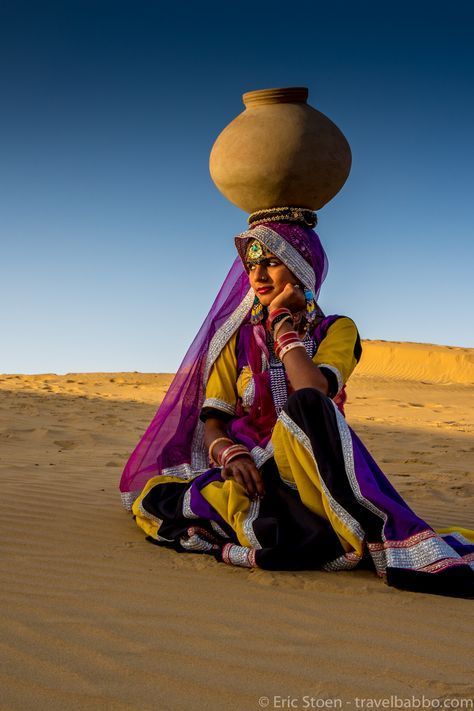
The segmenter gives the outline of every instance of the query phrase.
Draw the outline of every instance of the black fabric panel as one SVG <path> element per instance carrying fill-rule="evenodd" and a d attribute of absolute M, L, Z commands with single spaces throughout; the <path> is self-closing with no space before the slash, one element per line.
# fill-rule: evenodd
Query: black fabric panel
<path fill-rule="evenodd" d="M 332 398 L 336 395 L 339 390 L 339 386 L 338 382 L 337 377 L 333 371 L 323 366 L 318 368 L 324 375 L 328 382 L 329 388 L 328 393 L 328 397 Z"/>
<path fill-rule="evenodd" d="M 357 338 L 354 347 L 354 357 L 358 363 L 360 359 L 362 354 L 362 349 L 360 337 L 359 333 L 357 333 Z"/>
<path fill-rule="evenodd" d="M 207 530 L 214 538 L 219 537 L 212 527 L 210 521 L 201 518 L 193 519 L 186 518 L 183 513 L 183 498 L 190 485 L 189 481 L 183 480 L 183 483 L 170 482 L 155 485 L 142 500 L 142 507 L 146 512 L 163 521 L 158 531 L 159 536 L 175 539 L 176 546 L 180 550 L 179 538 L 187 533 L 188 527 L 198 526 Z M 232 528 L 224 522 L 219 524 L 229 536 L 229 541 L 237 543 L 236 535 Z M 155 544 L 160 542 L 150 538 Z"/>
<path fill-rule="evenodd" d="M 474 599 L 474 571 L 467 565 L 461 565 L 447 570 L 434 573 L 395 568 L 387 568 L 387 583 L 391 586 L 415 592 L 419 592 L 456 597 Z"/>
<path fill-rule="evenodd" d="M 324 564 L 344 554 L 344 550 L 336 534 L 327 520 L 312 512 L 303 504 L 298 493 L 282 482 L 273 457 L 265 463 L 260 470 L 265 484 L 265 495 L 260 503 L 259 517 L 253 522 L 253 529 L 262 548 L 256 551 L 256 563 L 261 569 L 276 570 L 308 570 L 321 568 Z"/>
<path fill-rule="evenodd" d="M 315 388 L 303 388 L 291 394 L 284 409 L 290 417 L 306 434 L 310 440 L 313 452 L 321 475 L 334 499 L 359 522 L 361 526 L 368 536 L 368 540 L 380 540 L 384 521 L 358 502 L 352 489 L 346 473 L 341 442 L 334 407 L 329 398 Z"/>

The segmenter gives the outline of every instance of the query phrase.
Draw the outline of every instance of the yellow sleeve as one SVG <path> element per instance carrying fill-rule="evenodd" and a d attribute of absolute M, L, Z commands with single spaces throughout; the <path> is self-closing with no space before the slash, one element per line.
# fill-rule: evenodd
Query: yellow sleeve
<path fill-rule="evenodd" d="M 237 399 L 237 367 L 236 346 L 237 334 L 234 334 L 220 353 L 212 367 L 206 387 L 205 400 L 202 407 L 209 407 L 220 410 L 231 415 L 235 415 Z"/>
<path fill-rule="evenodd" d="M 337 379 L 339 390 L 343 387 L 351 375 L 361 356 L 361 349 L 359 333 L 355 324 L 350 318 L 343 316 L 335 321 L 328 329 L 326 336 L 322 340 L 314 357 L 313 362 L 320 367 L 324 367 L 333 372 Z"/>

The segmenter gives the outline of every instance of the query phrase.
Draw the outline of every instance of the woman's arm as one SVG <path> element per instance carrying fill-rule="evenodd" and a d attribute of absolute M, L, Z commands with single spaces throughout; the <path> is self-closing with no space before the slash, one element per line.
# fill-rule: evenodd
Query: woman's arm
<path fill-rule="evenodd" d="M 224 480 L 231 478 L 243 486 L 250 498 L 254 498 L 257 496 L 263 496 L 265 492 L 262 478 L 249 453 L 232 460 L 227 466 L 222 469 L 221 475 Z M 223 421 L 217 418 L 210 417 L 205 421 L 204 440 L 207 449 L 217 439 L 222 437 L 230 440 L 227 431 L 227 426 Z M 213 448 L 212 454 L 215 461 L 220 461 L 220 456 L 225 448 L 231 444 L 231 441 L 220 441 Z"/>
<path fill-rule="evenodd" d="M 310 387 L 318 389 L 326 395 L 329 393 L 329 383 L 327 379 L 316 364 L 312 360 L 304 348 L 297 347 L 287 352 L 283 357 L 283 364 L 292 387 L 295 391 L 301 389 Z M 285 322 L 280 328 L 278 332 L 278 336 L 294 330 L 294 327 Z"/>
<path fill-rule="evenodd" d="M 315 388 L 328 395 L 330 386 L 327 379 L 303 348 L 298 347 L 290 350 L 283 356 L 283 364 L 292 387 L 295 391 L 306 387 Z M 270 303 L 269 312 L 278 308 L 287 308 L 294 312 L 303 309 L 306 303 L 302 290 L 291 284 L 287 284 L 284 290 Z M 284 334 L 294 330 L 294 326 L 285 321 L 278 330 L 278 337 Z"/>

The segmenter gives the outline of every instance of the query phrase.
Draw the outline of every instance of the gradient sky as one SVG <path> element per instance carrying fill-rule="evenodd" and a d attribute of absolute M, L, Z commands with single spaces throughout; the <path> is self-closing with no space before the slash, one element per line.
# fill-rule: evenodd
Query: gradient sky
<path fill-rule="evenodd" d="M 2 341 L 0 371 L 22 373 L 100 371 L 175 371 L 204 317 L 234 257 L 233 236 L 246 228 L 246 215 L 220 195 L 209 177 L 208 157 L 216 136 L 243 108 L 240 95 L 247 90 L 279 86 L 309 86 L 311 104 L 331 118 L 347 136 L 353 152 L 352 173 L 340 194 L 319 213 L 318 232 L 329 256 L 330 270 L 319 300 L 324 312 L 348 314 L 355 320 L 363 338 L 474 346 L 473 234 L 474 98 L 473 4 L 469 2 L 262 2 L 189 2 L 66 0 L 59 2 L 0 1 L 0 205 Z"/>

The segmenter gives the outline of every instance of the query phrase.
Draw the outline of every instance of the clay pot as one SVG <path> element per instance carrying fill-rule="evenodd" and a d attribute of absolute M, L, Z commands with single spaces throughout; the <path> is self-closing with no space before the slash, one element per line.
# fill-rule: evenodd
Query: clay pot
<path fill-rule="evenodd" d="M 209 168 L 213 181 L 226 198 L 248 213 L 263 209 L 285 206 L 296 206 L 318 210 L 337 194 L 349 175 L 351 164 L 351 154 L 349 144 L 338 127 L 323 114 L 307 104 L 308 90 L 304 88 L 279 88 L 247 92 L 243 96 L 245 110 L 232 121 L 219 135 L 211 151 Z"/>

